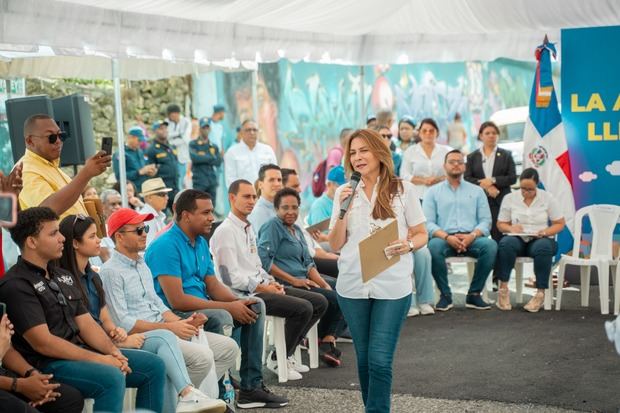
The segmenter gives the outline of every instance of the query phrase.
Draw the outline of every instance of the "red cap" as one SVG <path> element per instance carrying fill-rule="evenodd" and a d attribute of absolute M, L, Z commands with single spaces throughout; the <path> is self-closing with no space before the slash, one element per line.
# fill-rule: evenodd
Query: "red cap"
<path fill-rule="evenodd" d="M 127 208 L 121 208 L 116 211 L 110 215 L 107 222 L 107 226 L 108 236 L 112 237 L 114 233 L 125 225 L 132 225 L 142 223 L 146 221 L 152 220 L 155 216 L 151 213 L 145 214 L 138 214 L 135 210 Z"/>

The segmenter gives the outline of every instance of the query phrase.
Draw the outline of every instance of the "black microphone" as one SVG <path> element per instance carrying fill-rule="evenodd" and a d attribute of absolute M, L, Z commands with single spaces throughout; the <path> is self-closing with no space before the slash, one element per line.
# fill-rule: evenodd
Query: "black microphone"
<path fill-rule="evenodd" d="M 351 202 L 355 194 L 355 190 L 359 183 L 361 178 L 361 174 L 357 171 L 352 174 L 350 181 L 350 185 L 353 193 L 342 202 L 340 210 L 339 219 L 343 219 L 345 215 L 349 208 Z"/>

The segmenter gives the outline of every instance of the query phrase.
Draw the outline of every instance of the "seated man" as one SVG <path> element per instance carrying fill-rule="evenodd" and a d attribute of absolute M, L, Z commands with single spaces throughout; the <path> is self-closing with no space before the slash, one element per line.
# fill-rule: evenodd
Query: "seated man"
<path fill-rule="evenodd" d="M 178 343 L 185 360 L 190 378 L 195 387 L 199 387 L 211 368 L 215 365 L 217 378 L 221 378 L 228 369 L 234 366 L 239 350 L 236 344 L 232 339 L 217 334 L 207 333 L 209 346 L 187 341 L 198 333 L 198 328 L 205 324 L 206 318 L 203 314 L 195 314 L 185 319 L 177 316 L 162 302 L 155 292 L 152 275 L 140 254 L 146 247 L 146 227 L 143 223 L 153 218 L 153 214 L 141 215 L 132 209 L 121 208 L 108 218 L 108 233 L 115 243 L 116 247 L 110 259 L 101 267 L 100 274 L 104 285 L 105 297 L 110 314 L 115 324 L 126 330 L 128 334 L 140 333 L 160 329 L 171 330 L 178 338 Z M 216 400 L 209 411 L 222 412 L 226 409 L 225 402 Z"/>
<path fill-rule="evenodd" d="M 144 200 L 144 206 L 138 211 L 142 214 L 151 214 L 155 217 L 144 224 L 150 229 L 147 233 L 147 248 L 157 235 L 166 225 L 166 217 L 165 210 L 168 203 L 169 194 L 173 189 L 167 188 L 161 177 L 149 179 L 143 182 L 140 195 Z"/>
<path fill-rule="evenodd" d="M 16 351 L 11 346 L 11 337 L 13 333 L 13 327 L 5 313 L 0 320 L 0 360 L 2 365 L 0 372 L 0 411 L 34 413 L 38 412 L 63 413 L 81 413 L 84 404 L 82 395 L 74 388 L 67 385 L 50 382 L 52 375 L 43 374 L 33 367 Z"/>
<path fill-rule="evenodd" d="M 48 207 L 35 207 L 19 212 L 17 224 L 10 230 L 11 236 L 21 250 L 22 256 L 0 281 L 0 301 L 6 303 L 7 313 L 14 325 L 16 334 L 12 338 L 13 347 L 37 370 L 46 374 L 53 374 L 54 379 L 77 388 L 84 397 L 94 399 L 94 410 L 116 412 L 122 410 L 125 387 L 125 375 L 131 372 L 126 359 L 92 318 L 83 302 L 80 288 L 70 273 L 49 264 L 62 256 L 64 238 L 59 231 L 58 215 Z"/>
<path fill-rule="evenodd" d="M 155 279 L 156 290 L 162 299 L 176 311 L 207 311 L 213 309 L 225 310 L 233 316 L 235 328 L 240 329 L 242 357 L 240 373 L 241 379 L 238 406 L 242 408 L 250 408 L 267 407 L 274 408 L 286 406 L 289 402 L 284 398 L 274 395 L 264 385 L 261 371 L 262 363 L 264 320 L 263 303 L 255 298 L 241 300 L 216 278 L 208 245 L 202 235 L 209 232 L 214 219 L 212 202 L 210 194 L 199 190 L 187 189 L 180 195 L 175 205 L 176 221 L 169 231 L 160 236 L 147 250 L 145 259 Z"/>
<path fill-rule="evenodd" d="M 253 211 L 248 217 L 248 221 L 251 223 L 256 235 L 263 224 L 275 216 L 275 211 L 273 207 L 273 202 L 275 195 L 282 187 L 282 177 L 281 168 L 274 164 L 267 164 L 260 167 L 258 175 L 257 187 L 260 192 L 260 196 Z"/>
<path fill-rule="evenodd" d="M 432 258 L 432 273 L 441 295 L 435 310 L 446 311 L 453 307 L 452 296 L 447 277 L 447 267 L 445 259 L 450 256 L 465 255 L 477 258 L 474 275 L 466 299 L 466 307 L 481 310 L 490 309 L 490 305 L 482 300 L 480 295 L 490 272 L 494 267 L 497 250 L 497 243 L 488 237 L 491 223 L 491 215 L 485 193 L 480 187 L 463 180 L 465 165 L 463 152 L 457 150 L 452 150 L 446 154 L 444 163 L 447 179 L 429 188 L 424 197 L 423 208 L 427 221 L 427 228 L 431 237 L 428 245 Z"/>
<path fill-rule="evenodd" d="M 245 180 L 237 180 L 232 183 L 228 191 L 231 210 L 228 216 L 217 228 L 211 238 L 210 244 L 219 273 L 224 283 L 233 289 L 233 291 L 242 296 L 253 294 L 264 301 L 267 315 L 286 318 L 285 333 L 288 361 L 288 380 L 302 379 L 300 372 L 308 371 L 296 364 L 293 356 L 297 346 L 327 309 L 327 301 L 319 294 L 304 290 L 281 286 L 263 269 L 258 255 L 256 236 L 247 218 L 256 204 L 256 192 L 252 184 Z M 272 368 L 277 367 L 271 363 Z"/>
<path fill-rule="evenodd" d="M 340 358 L 341 352 L 335 346 L 337 333 L 343 328 L 344 318 L 340 309 L 335 291 L 336 279 L 320 275 L 310 255 L 307 245 L 300 228 L 295 222 L 297 221 L 300 202 L 299 194 L 294 189 L 284 188 L 277 193 L 274 199 L 274 206 L 277 212 L 277 216 L 265 223 L 259 232 L 258 241 L 258 254 L 261 260 L 263 269 L 267 271 L 286 285 L 319 293 L 327 299 L 328 307 L 318 326 L 318 334 L 322 341 L 320 346 L 324 353 L 323 360 L 332 366 L 340 366 L 341 362 Z"/>

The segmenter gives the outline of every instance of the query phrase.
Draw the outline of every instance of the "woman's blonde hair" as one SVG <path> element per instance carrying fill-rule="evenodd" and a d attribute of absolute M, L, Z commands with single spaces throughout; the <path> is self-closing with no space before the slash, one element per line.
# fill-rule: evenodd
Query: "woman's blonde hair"
<path fill-rule="evenodd" d="M 363 139 L 370 151 L 379 161 L 379 183 L 376 200 L 372 213 L 373 219 L 378 219 L 397 218 L 392 208 L 392 200 L 394 196 L 403 193 L 403 186 L 401 181 L 394 173 L 394 166 L 391 151 L 383 141 L 380 134 L 376 131 L 368 129 L 359 129 L 353 132 L 346 143 L 344 158 L 345 169 L 348 175 L 352 174 L 353 168 L 351 161 L 350 149 L 353 139 Z"/>

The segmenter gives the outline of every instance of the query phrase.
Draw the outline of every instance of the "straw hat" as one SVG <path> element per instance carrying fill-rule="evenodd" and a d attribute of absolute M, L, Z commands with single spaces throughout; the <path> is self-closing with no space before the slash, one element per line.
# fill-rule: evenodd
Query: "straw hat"
<path fill-rule="evenodd" d="M 174 189 L 167 188 L 162 178 L 157 177 L 155 178 L 149 179 L 143 182 L 141 188 L 142 192 L 139 194 L 143 197 L 157 193 L 168 192 L 172 191 Z"/>

